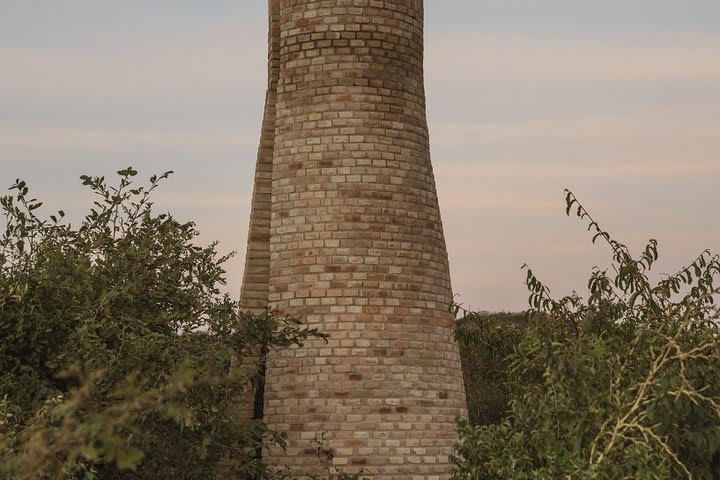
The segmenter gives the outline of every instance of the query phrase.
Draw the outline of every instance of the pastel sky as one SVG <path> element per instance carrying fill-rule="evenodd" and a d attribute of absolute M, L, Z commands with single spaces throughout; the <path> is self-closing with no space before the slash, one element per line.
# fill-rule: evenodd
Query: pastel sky
<path fill-rule="evenodd" d="M 600 222 L 618 239 L 638 251 L 650 237 L 660 240 L 660 272 L 672 273 L 705 249 L 720 250 L 720 128 L 720 2 L 715 0 L 426 0 L 426 85 L 433 160 L 451 265 L 453 288 L 462 304 L 481 310 L 519 310 L 527 306 L 522 263 L 528 263 L 555 295 L 584 290 L 592 266 L 609 266 L 609 250 L 592 244 L 582 222 L 565 217 L 563 188 L 571 188 Z M 157 194 L 156 206 L 198 224 L 204 243 L 218 238 L 223 251 L 238 250 L 229 268 L 229 290 L 239 294 L 249 213 L 249 204 L 266 81 L 266 1 L 253 0 L 0 0 L 0 187 L 5 188 L 17 178 L 25 179 L 50 210 L 65 209 L 77 222 L 92 201 L 77 179 L 80 174 L 106 175 L 132 164 L 146 177 L 169 169 L 177 172 Z"/>

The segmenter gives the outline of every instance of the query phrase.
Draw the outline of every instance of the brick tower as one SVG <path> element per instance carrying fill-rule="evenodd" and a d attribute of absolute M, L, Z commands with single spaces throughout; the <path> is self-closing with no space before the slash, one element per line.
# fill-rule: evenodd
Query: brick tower
<path fill-rule="evenodd" d="M 299 476 L 320 472 L 312 441 L 316 434 L 325 433 L 325 447 L 332 450 L 334 464 L 349 473 L 363 468 L 371 479 L 444 479 L 450 472 L 449 457 L 456 439 L 454 417 L 467 414 L 458 349 L 452 340 L 453 318 L 446 310 L 452 298 L 447 257 L 429 151 L 423 76 L 423 0 L 270 0 L 269 82 L 255 181 L 241 304 L 248 309 L 260 309 L 269 304 L 331 335 L 328 342 L 313 341 L 275 355 L 268 361 L 264 415 L 269 427 L 288 433 L 288 451 L 265 452 L 270 464 L 287 466 Z"/>

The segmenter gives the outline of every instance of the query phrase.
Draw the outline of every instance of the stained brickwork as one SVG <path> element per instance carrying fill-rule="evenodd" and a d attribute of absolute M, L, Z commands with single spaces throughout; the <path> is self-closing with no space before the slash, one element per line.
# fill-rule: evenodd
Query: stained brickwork
<path fill-rule="evenodd" d="M 270 256 L 269 241 L 270 237 L 273 154 L 275 143 L 276 109 L 277 86 L 280 63 L 279 53 L 280 33 L 278 2 L 274 0 L 269 2 L 268 67 L 268 84 L 261 135 L 255 174 L 244 276 L 241 291 L 241 306 L 246 310 L 261 311 L 268 305 Z"/>
<path fill-rule="evenodd" d="M 449 459 L 456 436 L 453 418 L 467 414 L 457 345 L 452 340 L 452 318 L 446 309 L 452 298 L 447 257 L 429 152 L 423 77 L 423 5 L 421 0 L 271 0 L 270 81 L 257 171 L 242 303 L 250 309 L 268 303 L 331 335 L 328 343 L 313 341 L 300 348 L 282 352 L 269 359 L 265 397 L 265 418 L 270 427 L 288 433 L 288 451 L 267 452 L 269 463 L 291 467 L 298 475 L 314 473 L 318 463 L 311 441 L 318 432 L 325 432 L 325 446 L 333 450 L 335 464 L 350 472 L 363 468 L 374 480 L 448 478 Z"/>

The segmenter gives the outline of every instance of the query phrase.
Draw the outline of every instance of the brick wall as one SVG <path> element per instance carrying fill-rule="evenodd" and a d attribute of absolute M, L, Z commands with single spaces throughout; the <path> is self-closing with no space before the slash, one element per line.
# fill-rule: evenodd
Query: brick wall
<path fill-rule="evenodd" d="M 423 9 L 421 0 L 270 0 L 270 79 L 256 179 L 242 302 L 249 309 L 268 303 L 331 335 L 329 342 L 311 341 L 302 348 L 281 352 L 270 359 L 267 376 L 265 418 L 271 427 L 288 433 L 288 452 L 268 452 L 268 462 L 291 467 L 298 475 L 316 472 L 318 461 L 311 443 L 316 433 L 325 432 L 325 446 L 333 450 L 335 464 L 350 472 L 363 468 L 373 479 L 446 479 L 450 470 L 448 458 L 455 440 L 454 416 L 467 414 L 457 345 L 452 340 L 452 317 L 446 311 L 452 297 L 446 251 L 429 152 L 423 77 Z"/>

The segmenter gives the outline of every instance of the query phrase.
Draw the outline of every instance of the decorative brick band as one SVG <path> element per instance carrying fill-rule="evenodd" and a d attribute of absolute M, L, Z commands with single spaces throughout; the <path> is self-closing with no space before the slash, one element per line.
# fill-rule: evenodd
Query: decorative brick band
<path fill-rule="evenodd" d="M 350 472 L 364 468 L 372 479 L 446 479 L 450 473 L 449 456 L 456 438 L 454 417 L 467 415 L 458 349 L 452 340 L 453 318 L 446 310 L 452 298 L 447 257 L 429 152 L 423 77 L 423 9 L 421 0 L 274 0 L 270 2 L 270 80 L 257 170 L 242 302 L 246 308 L 256 308 L 268 303 L 331 335 L 328 343 L 313 340 L 301 348 L 281 352 L 269 360 L 265 397 L 265 419 L 271 427 L 288 433 L 287 452 L 268 452 L 268 462 L 289 467 L 298 475 L 320 473 L 311 440 L 322 431 L 337 465 Z"/>

